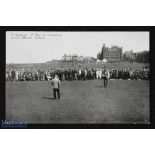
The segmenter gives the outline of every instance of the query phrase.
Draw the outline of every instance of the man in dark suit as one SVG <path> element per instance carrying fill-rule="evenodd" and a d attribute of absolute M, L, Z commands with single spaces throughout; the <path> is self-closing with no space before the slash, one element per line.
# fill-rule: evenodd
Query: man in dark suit
<path fill-rule="evenodd" d="M 106 66 L 104 66 L 104 68 L 102 72 L 102 74 L 104 82 L 104 87 L 106 88 L 107 87 L 108 77 L 108 71 L 106 70 Z"/>
<path fill-rule="evenodd" d="M 55 74 L 55 78 L 51 80 L 51 83 L 53 87 L 53 91 L 54 101 L 56 98 L 56 92 L 58 96 L 58 99 L 60 99 L 60 81 L 57 74 L 56 76 Z"/>

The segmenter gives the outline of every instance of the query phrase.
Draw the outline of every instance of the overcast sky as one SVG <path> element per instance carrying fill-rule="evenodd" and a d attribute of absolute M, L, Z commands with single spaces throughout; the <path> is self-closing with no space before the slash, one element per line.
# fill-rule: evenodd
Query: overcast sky
<path fill-rule="evenodd" d="M 97 54 L 101 50 L 103 43 L 109 47 L 112 45 L 122 46 L 124 51 L 133 50 L 133 52 L 138 52 L 144 50 L 149 50 L 149 32 L 53 32 L 55 31 L 49 32 L 34 32 L 36 31 L 31 32 L 11 31 L 7 31 L 6 34 L 6 63 L 40 63 L 52 60 L 53 59 L 60 59 L 65 54 L 73 54 L 75 53 L 79 55 L 88 56 L 92 56 L 96 58 Z"/>

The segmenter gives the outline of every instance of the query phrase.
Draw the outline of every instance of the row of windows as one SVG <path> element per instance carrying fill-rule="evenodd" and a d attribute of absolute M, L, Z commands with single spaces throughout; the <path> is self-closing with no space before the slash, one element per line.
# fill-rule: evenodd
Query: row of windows
<path fill-rule="evenodd" d="M 105 53 L 104 56 L 114 57 L 117 56 L 115 57 L 119 57 L 122 56 L 118 53 Z"/>
<path fill-rule="evenodd" d="M 120 60 L 120 58 L 109 58 L 106 60 Z"/>
<path fill-rule="evenodd" d="M 122 57 L 119 55 L 104 55 L 104 57 Z"/>

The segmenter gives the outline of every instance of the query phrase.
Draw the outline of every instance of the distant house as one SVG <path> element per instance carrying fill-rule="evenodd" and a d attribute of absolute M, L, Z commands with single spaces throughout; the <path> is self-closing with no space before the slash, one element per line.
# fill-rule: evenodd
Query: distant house
<path fill-rule="evenodd" d="M 123 54 L 122 59 L 125 60 L 132 60 L 134 56 L 134 54 L 132 50 L 128 51 L 125 51 Z"/>
<path fill-rule="evenodd" d="M 123 53 L 123 60 L 133 61 L 140 62 L 149 62 L 150 57 L 149 52 L 150 51 L 142 51 L 135 53 L 131 50 L 132 51 L 125 51 L 125 53 Z"/>
<path fill-rule="evenodd" d="M 100 53 L 97 54 L 97 59 L 103 60 L 104 59 L 110 62 L 115 61 L 120 61 L 122 58 L 122 51 L 123 53 L 122 47 L 115 46 L 107 47 L 106 47 L 104 43 L 103 45 Z"/>
<path fill-rule="evenodd" d="M 61 61 L 69 62 L 70 61 L 83 61 L 83 56 L 79 56 L 75 54 L 73 55 L 69 54 L 71 55 L 67 55 L 65 53 L 62 57 Z"/>

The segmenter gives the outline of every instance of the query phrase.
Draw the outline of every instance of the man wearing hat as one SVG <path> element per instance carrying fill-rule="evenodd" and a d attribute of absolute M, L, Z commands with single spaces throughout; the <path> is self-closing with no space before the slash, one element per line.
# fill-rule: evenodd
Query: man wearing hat
<path fill-rule="evenodd" d="M 103 78 L 104 82 L 104 86 L 106 89 L 107 85 L 109 76 L 109 72 L 106 68 L 106 66 L 104 66 L 102 73 Z"/>
<path fill-rule="evenodd" d="M 55 74 L 55 78 L 51 80 L 51 83 L 53 87 L 53 91 L 54 101 L 56 98 L 56 92 L 58 96 L 58 99 L 60 99 L 60 81 L 57 74 L 56 76 Z"/>

